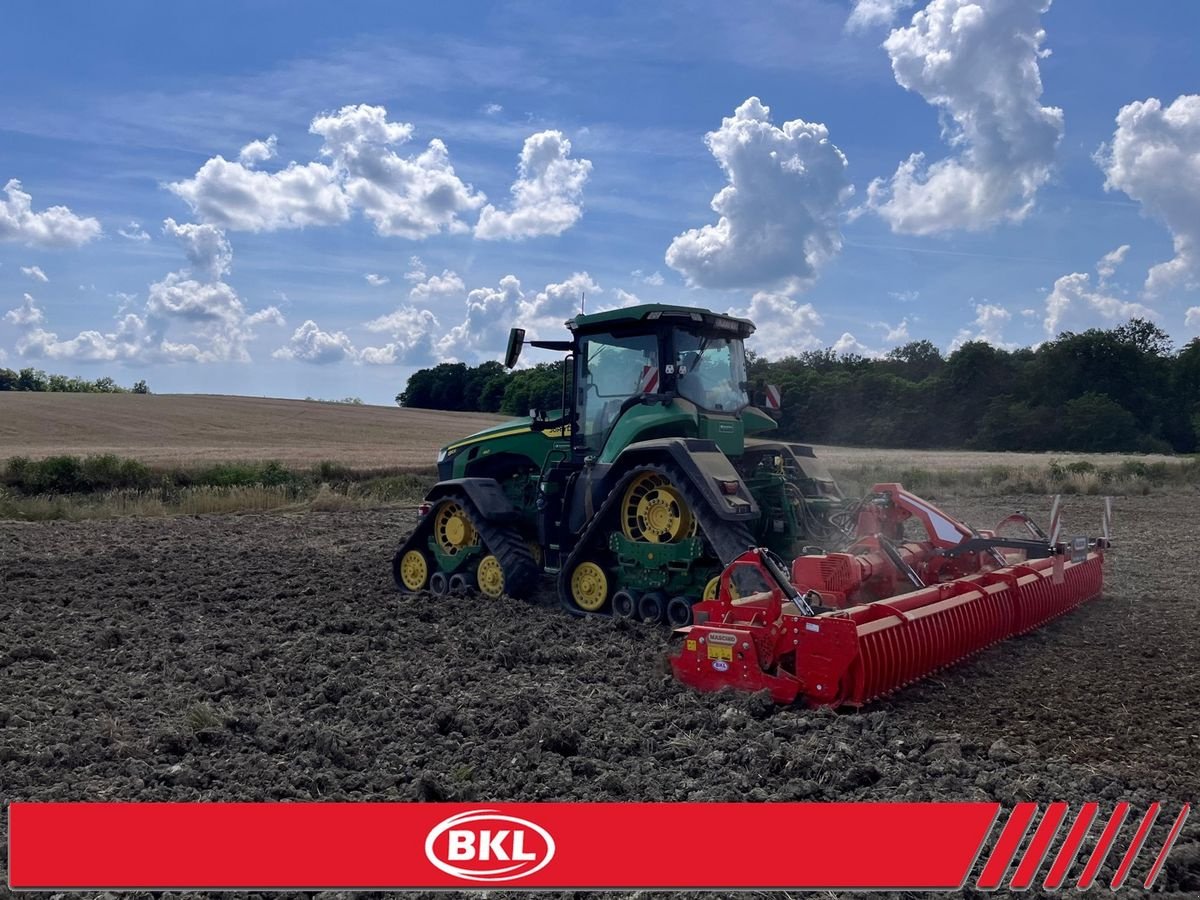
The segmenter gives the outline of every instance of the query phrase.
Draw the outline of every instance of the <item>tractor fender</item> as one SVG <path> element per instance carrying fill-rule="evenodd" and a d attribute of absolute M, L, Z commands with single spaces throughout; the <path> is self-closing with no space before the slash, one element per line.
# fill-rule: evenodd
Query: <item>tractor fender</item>
<path fill-rule="evenodd" d="M 613 466 L 613 470 L 627 471 L 630 467 L 669 461 L 685 474 L 719 517 L 727 521 L 750 521 L 758 518 L 760 510 L 747 486 L 727 456 L 710 440 L 694 438 L 663 438 L 632 443 L 624 449 Z M 736 483 L 734 493 L 725 493 L 724 485 Z"/>
<path fill-rule="evenodd" d="M 513 517 L 516 512 L 511 502 L 495 479 L 484 477 L 457 478 L 438 482 L 425 497 L 426 501 L 432 502 L 449 495 L 465 493 L 482 516 L 488 520 L 503 520 Z"/>

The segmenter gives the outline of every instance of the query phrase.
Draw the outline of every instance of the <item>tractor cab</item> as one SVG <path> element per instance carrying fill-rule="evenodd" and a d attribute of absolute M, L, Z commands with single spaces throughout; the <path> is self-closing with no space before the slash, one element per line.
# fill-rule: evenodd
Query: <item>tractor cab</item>
<path fill-rule="evenodd" d="M 610 464 L 632 442 L 658 437 L 692 437 L 713 439 L 727 455 L 741 455 L 745 433 L 775 428 L 774 420 L 752 408 L 743 342 L 755 329 L 750 321 L 699 309 L 655 304 L 578 316 L 566 323 L 573 336 L 572 342 L 529 341 L 533 346 L 570 351 L 572 387 L 561 424 L 570 426 L 573 451 L 579 456 Z M 516 362 L 512 349 L 525 339 L 521 331 L 513 330 L 508 361 Z"/>

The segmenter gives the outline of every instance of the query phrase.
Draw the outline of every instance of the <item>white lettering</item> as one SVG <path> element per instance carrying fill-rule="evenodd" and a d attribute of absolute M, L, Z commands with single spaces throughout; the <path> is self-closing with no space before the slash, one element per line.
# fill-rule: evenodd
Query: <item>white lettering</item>
<path fill-rule="evenodd" d="M 487 861 L 491 859 L 502 861 L 508 861 L 509 857 L 502 845 L 504 841 L 511 832 L 507 830 L 501 830 L 494 833 L 488 830 L 480 830 L 480 861 Z"/>
<path fill-rule="evenodd" d="M 513 848 L 512 857 L 513 861 L 530 861 L 537 858 L 536 853 L 524 851 L 524 842 L 525 830 L 515 830 L 513 837 Z"/>
<path fill-rule="evenodd" d="M 473 860 L 475 856 L 474 844 L 475 840 L 475 832 L 464 830 L 450 830 L 448 834 L 449 846 L 448 859 L 455 861 Z"/>

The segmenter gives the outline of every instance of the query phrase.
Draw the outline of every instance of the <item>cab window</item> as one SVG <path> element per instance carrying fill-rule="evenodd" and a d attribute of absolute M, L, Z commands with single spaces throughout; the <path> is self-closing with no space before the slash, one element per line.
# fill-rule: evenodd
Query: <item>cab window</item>
<path fill-rule="evenodd" d="M 675 337 L 677 388 L 680 395 L 704 409 L 712 411 L 738 411 L 748 405 L 749 399 L 745 385 L 746 380 L 744 351 L 741 339 L 699 335 L 682 332 Z"/>
<path fill-rule="evenodd" d="M 631 396 L 659 391 L 658 339 L 655 335 L 616 336 L 609 334 L 589 335 L 582 343 L 580 357 L 579 397 L 580 423 L 587 446 L 598 453 L 607 433 L 619 414 L 621 406 Z"/>

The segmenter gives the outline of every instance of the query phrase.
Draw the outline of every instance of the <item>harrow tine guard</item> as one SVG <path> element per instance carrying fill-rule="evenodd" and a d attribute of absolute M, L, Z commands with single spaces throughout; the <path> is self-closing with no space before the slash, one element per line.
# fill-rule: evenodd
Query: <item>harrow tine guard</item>
<path fill-rule="evenodd" d="M 789 584 L 757 549 L 742 555 L 722 574 L 719 598 L 696 605 L 696 625 L 677 630 L 685 636 L 683 649 L 671 662 L 678 679 L 698 689 L 769 690 L 776 702 L 789 703 L 802 696 L 810 705 L 861 706 L 915 682 L 1006 639 L 1032 631 L 1102 594 L 1105 538 L 1080 542 L 1077 547 L 999 538 L 976 538 L 961 545 L 975 554 L 977 570 L 940 583 L 838 607 L 840 599 L 863 596 L 848 589 L 856 566 L 863 578 L 878 578 L 888 554 L 830 555 L 797 559 Z M 733 600 L 730 577 L 739 565 L 759 569 L 769 590 Z M 968 550 L 926 548 L 924 557 L 909 544 L 904 551 L 927 573 L 929 562 L 964 556 Z M 996 567 L 998 545 L 1040 551 L 1041 557 Z M 796 573 L 832 573 L 821 591 L 797 582 Z M 822 598 L 821 611 L 813 612 L 794 600 L 802 595 Z"/>

